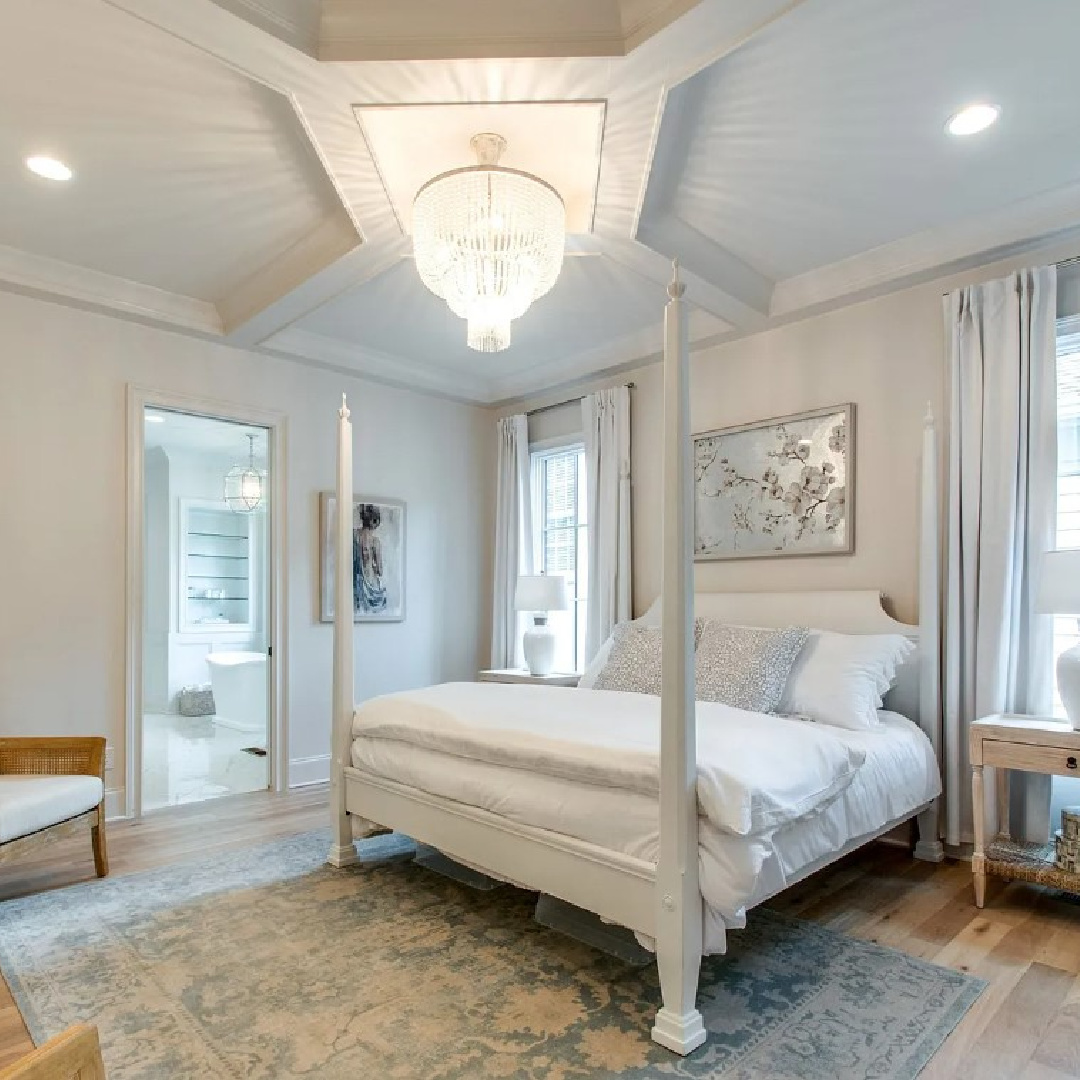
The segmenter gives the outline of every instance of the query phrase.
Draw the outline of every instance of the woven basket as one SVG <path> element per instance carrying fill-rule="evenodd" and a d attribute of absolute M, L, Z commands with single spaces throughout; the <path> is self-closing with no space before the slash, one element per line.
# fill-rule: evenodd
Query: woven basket
<path fill-rule="evenodd" d="M 210 685 L 183 687 L 179 693 L 179 713 L 184 716 L 207 716 L 215 713 L 215 703 Z"/>

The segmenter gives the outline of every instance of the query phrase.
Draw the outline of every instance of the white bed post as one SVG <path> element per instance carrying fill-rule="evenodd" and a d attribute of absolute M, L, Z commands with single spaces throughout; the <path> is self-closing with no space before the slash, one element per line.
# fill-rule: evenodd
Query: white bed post
<path fill-rule="evenodd" d="M 676 262 L 665 313 L 664 392 L 661 735 L 660 744 L 660 845 L 656 885 L 657 915 L 656 949 L 663 1003 L 651 1032 L 654 1041 L 683 1056 L 705 1042 L 706 1034 L 696 1002 L 702 945 L 703 914 L 698 875 L 698 830 L 694 658 L 693 569 L 692 553 L 693 493 L 689 409 L 689 367 L 684 286 L 679 280 Z"/>
<path fill-rule="evenodd" d="M 335 867 L 342 867 L 358 861 L 347 810 L 344 771 L 349 759 L 352 717 L 354 706 L 354 680 L 352 528 L 352 427 L 344 393 L 339 418 L 338 460 L 336 494 L 337 510 L 334 565 L 334 591 L 331 795 L 333 830 L 328 862 Z"/>
<path fill-rule="evenodd" d="M 920 528 L 919 601 L 920 652 L 919 693 L 920 725 L 930 738 L 939 763 L 941 759 L 941 713 L 940 674 L 941 652 L 940 627 L 940 554 L 937 438 L 932 406 L 928 404 L 923 433 Z M 940 862 L 945 858 L 939 830 L 939 805 L 937 800 L 918 817 L 919 838 L 913 855 L 923 861 Z"/>

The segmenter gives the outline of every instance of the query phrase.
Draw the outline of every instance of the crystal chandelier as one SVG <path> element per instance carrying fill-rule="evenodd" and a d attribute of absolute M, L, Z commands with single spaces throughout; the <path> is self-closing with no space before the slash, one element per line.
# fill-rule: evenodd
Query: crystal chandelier
<path fill-rule="evenodd" d="M 566 227 L 564 202 L 552 186 L 533 175 L 497 165 L 507 143 L 499 134 L 477 134 L 470 140 L 479 164 L 442 173 L 421 186 L 413 205 L 413 235 L 415 260 L 422 282 L 458 316 L 467 320 L 468 347 L 481 352 L 496 352 L 508 348 L 511 338 L 511 321 L 521 316 L 534 301 L 552 289 L 562 267 Z"/>
<path fill-rule="evenodd" d="M 265 474 L 256 468 L 254 457 L 254 434 L 248 434 L 249 446 L 249 459 L 247 463 L 234 465 L 224 477 L 224 501 L 234 513 L 250 514 L 260 509 L 264 500 Z"/>

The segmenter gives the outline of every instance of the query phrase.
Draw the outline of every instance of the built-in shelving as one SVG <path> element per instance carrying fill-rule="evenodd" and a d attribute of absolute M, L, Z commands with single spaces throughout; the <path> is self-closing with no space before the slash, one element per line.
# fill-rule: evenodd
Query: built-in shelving
<path fill-rule="evenodd" d="M 249 629 L 252 624 L 253 516 L 234 513 L 222 505 L 182 499 L 181 512 L 181 537 L 180 628 L 182 632 Z"/>

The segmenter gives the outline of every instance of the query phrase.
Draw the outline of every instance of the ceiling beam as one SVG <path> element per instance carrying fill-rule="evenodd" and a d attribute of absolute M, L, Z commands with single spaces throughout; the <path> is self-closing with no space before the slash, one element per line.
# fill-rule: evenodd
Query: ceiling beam
<path fill-rule="evenodd" d="M 669 259 L 677 259 L 681 268 L 699 278 L 728 299 L 728 314 L 722 317 L 742 329 L 756 329 L 766 323 L 775 283 L 721 246 L 671 213 L 641 224 L 637 238 L 641 243 Z"/>
<path fill-rule="evenodd" d="M 307 235 L 218 302 L 226 336 L 231 343 L 247 347 L 254 346 L 366 277 L 359 264 L 370 260 L 362 242 L 345 214 L 324 219 L 317 229 Z"/>

